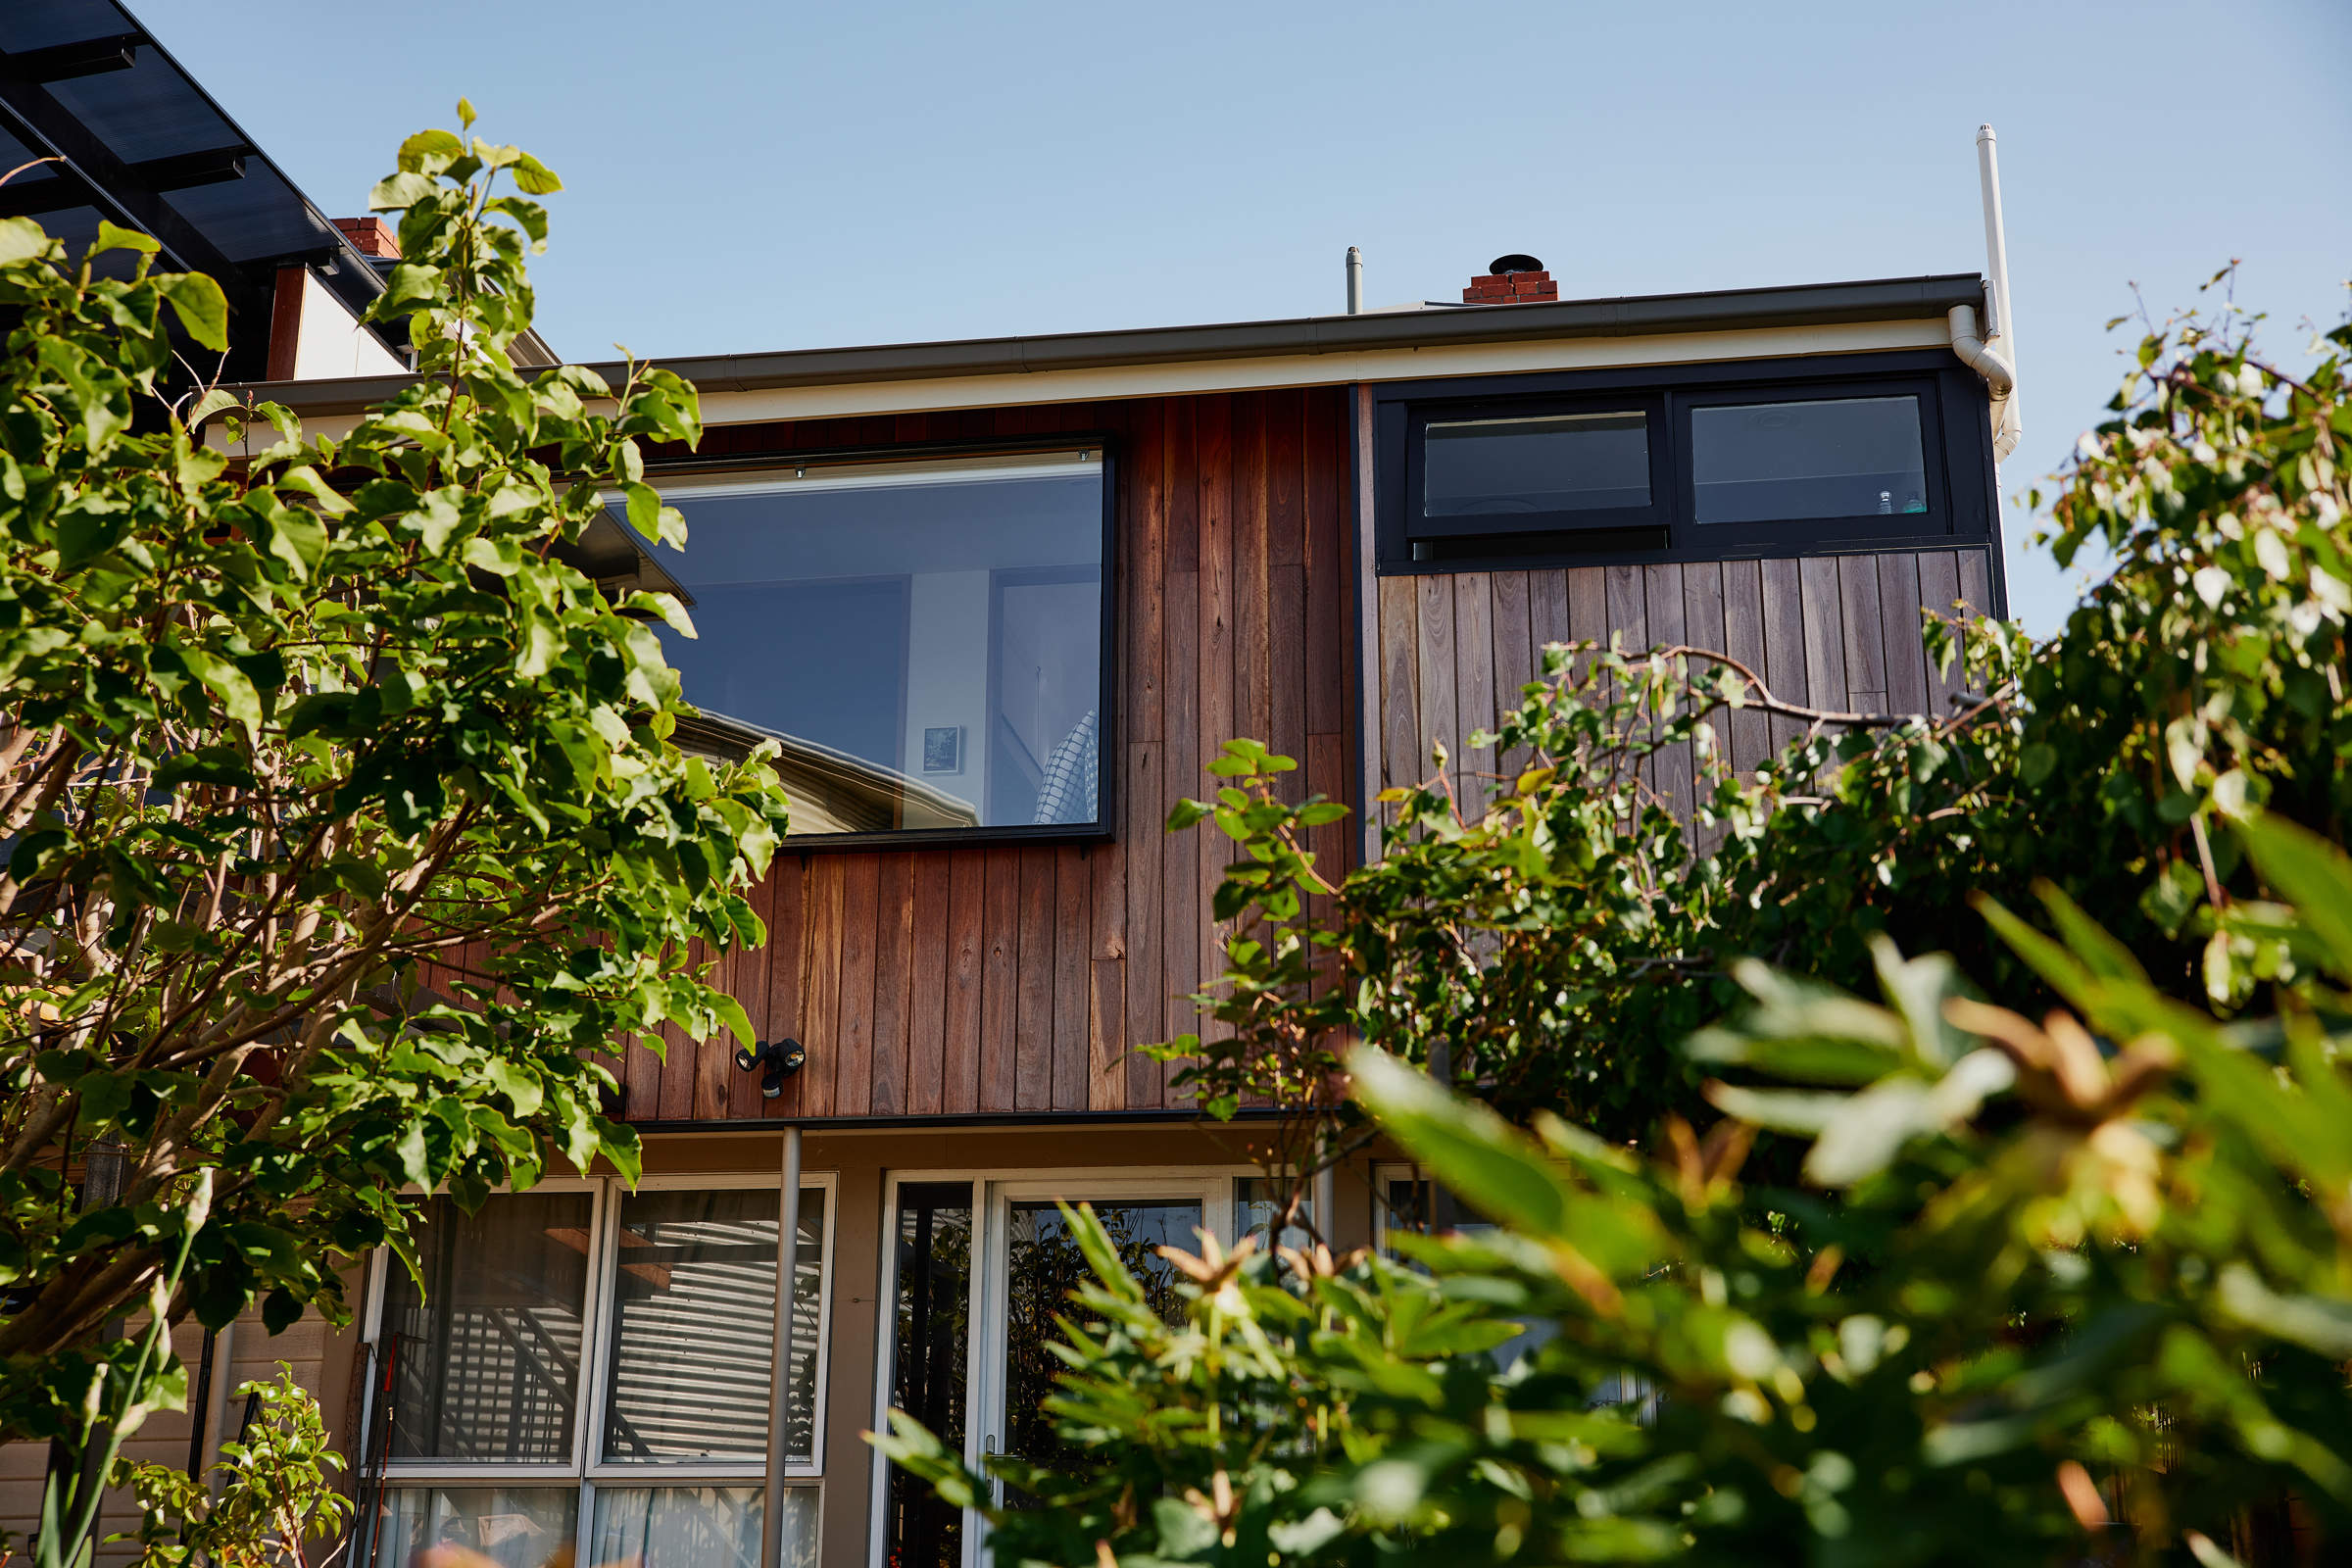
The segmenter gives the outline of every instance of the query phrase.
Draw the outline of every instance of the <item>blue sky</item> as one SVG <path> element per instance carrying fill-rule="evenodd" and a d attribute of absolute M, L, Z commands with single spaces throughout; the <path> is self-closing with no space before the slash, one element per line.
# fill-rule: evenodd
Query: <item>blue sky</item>
<path fill-rule="evenodd" d="M 615 342 L 657 356 L 1292 316 L 1340 310 L 1345 247 L 1363 247 L 1372 303 L 1446 296 L 1497 253 L 1534 252 L 1577 298 L 1979 270 L 1984 259 L 1972 133 L 1986 120 L 2000 132 L 2027 435 L 2002 474 L 2011 495 L 2061 462 L 2122 373 L 2104 319 L 2132 309 L 2132 281 L 2161 313 L 2232 257 L 2243 258 L 2239 299 L 2270 314 L 2273 348 L 2299 354 L 2310 323 L 2339 320 L 2352 269 L 2352 106 L 2339 89 L 2352 22 L 2344 0 L 2134 3 L 1512 5 L 783 5 L 733 0 L 407 0 L 398 8 L 318 1 L 261 15 L 204 0 L 128 0 L 133 9 L 320 205 L 355 214 L 400 138 L 471 96 L 488 134 L 529 147 L 566 179 L 538 277 L 542 330 L 565 354 L 595 358 Z M 2062 618 L 2077 586 L 2025 543 L 2031 520 L 2010 509 L 2012 608 L 2039 632 Z"/>

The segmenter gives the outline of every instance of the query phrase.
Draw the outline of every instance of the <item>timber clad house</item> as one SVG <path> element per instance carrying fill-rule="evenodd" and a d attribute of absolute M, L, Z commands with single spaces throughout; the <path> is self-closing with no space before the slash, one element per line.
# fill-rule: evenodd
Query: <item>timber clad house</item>
<path fill-rule="evenodd" d="M 1934 711 L 1947 691 L 1921 648 L 1920 607 L 2002 609 L 1989 390 L 1954 353 L 1952 312 L 1984 306 L 1975 274 L 1675 297 L 1451 304 L 1293 320 L 669 362 L 702 389 L 708 438 L 657 479 L 690 520 L 691 550 L 646 547 L 618 523 L 589 541 L 598 576 L 686 597 L 702 635 L 669 650 L 704 716 L 687 740 L 719 754 L 778 739 L 796 825 L 757 900 L 771 941 L 719 966 L 763 1043 L 798 1043 L 798 1071 L 683 1038 L 626 1054 L 624 1113 L 647 1134 L 646 1182 L 558 1181 L 428 1227 L 425 1293 L 379 1264 L 356 1334 L 332 1342 L 322 1381 L 362 1470 L 367 1549 L 386 1568 L 449 1541 L 508 1566 L 616 1562 L 944 1568 L 978 1560 L 973 1530 L 882 1466 L 859 1436 L 904 1406 L 970 1452 L 1039 1451 L 1051 1316 L 1077 1266 L 1054 1200 L 1086 1199 L 1139 1245 L 1262 1229 L 1271 1203 L 1248 1124 L 1205 1124 L 1133 1048 L 1197 1027 L 1184 996 L 1217 968 L 1207 906 L 1226 857 L 1218 835 L 1161 831 L 1227 737 L 1256 736 L 1303 763 L 1294 785 L 1362 807 L 1386 786 L 1423 778 L 1440 739 L 1471 791 L 1484 759 L 1462 744 L 1535 674 L 1545 643 L 1591 638 L 1724 648 L 1787 695 L 1828 710 Z M 1319 1185 L 1317 1224 L 1352 1246 L 1416 1208 L 1411 1172 L 1371 1159 Z M 359 379 L 266 388 L 326 429 L 397 383 Z M 1732 760 L 1751 768 L 1781 738 L 1754 712 L 1731 722 Z M 790 1311 L 777 1307 L 779 1224 L 796 1231 Z M 1326 865 L 1366 854 L 1359 827 L 1330 826 Z"/>
<path fill-rule="evenodd" d="M 677 592 L 702 632 L 668 649 L 701 714 L 680 741 L 720 756 L 778 741 L 794 828 L 755 899 L 770 941 L 718 966 L 765 1049 L 747 1068 L 722 1040 L 627 1050 L 621 1113 L 645 1133 L 645 1180 L 556 1179 L 465 1215 L 442 1202 L 420 1236 L 423 1289 L 382 1257 L 355 1284 L 352 1331 L 306 1320 L 274 1340 L 251 1317 L 210 1344 L 184 1328 L 194 1417 L 153 1420 L 132 1450 L 203 1463 L 241 1419 L 225 1390 L 282 1358 L 319 1395 L 363 1502 L 354 1555 L 379 1568 L 465 1563 L 978 1568 L 979 1532 L 881 1463 L 860 1436 L 902 1406 L 969 1453 L 1040 1453 L 1052 1313 L 1079 1267 L 1054 1201 L 1088 1200 L 1137 1250 L 1264 1229 L 1273 1200 L 1250 1122 L 1207 1123 L 1134 1048 L 1197 1028 L 1187 996 L 1219 967 L 1208 911 L 1225 841 L 1161 827 L 1229 737 L 1256 737 L 1303 764 L 1290 787 L 1345 801 L 1356 814 L 1318 831 L 1326 868 L 1377 853 L 1377 792 L 1426 777 L 1438 740 L 1473 799 L 1486 759 L 1464 745 L 1537 673 L 1546 643 L 1587 639 L 1721 648 L 1790 699 L 1828 710 L 1937 712 L 1951 692 L 1922 649 L 1920 608 L 2005 612 L 1994 452 L 2010 383 L 1976 334 L 2001 305 L 1974 273 L 1671 296 L 1569 300 L 1532 257 L 1487 267 L 1452 300 L 1309 318 L 662 361 L 701 388 L 707 439 L 652 477 L 690 521 L 690 551 L 649 546 L 619 521 L 591 535 L 580 559 L 603 581 Z M 1412 1171 L 1372 1157 L 1316 1183 L 1314 1223 L 1339 1246 L 1366 1245 L 1420 1211 Z M 402 384 L 396 361 L 311 370 L 270 355 L 265 395 L 328 434 Z M 1733 764 L 1751 769 L 1793 732 L 1751 710 L 1727 726 Z M 0 1525 L 29 1515 L 41 1455 L 1 1451 Z M 0 24 L 12 104 L 28 77 Z"/>

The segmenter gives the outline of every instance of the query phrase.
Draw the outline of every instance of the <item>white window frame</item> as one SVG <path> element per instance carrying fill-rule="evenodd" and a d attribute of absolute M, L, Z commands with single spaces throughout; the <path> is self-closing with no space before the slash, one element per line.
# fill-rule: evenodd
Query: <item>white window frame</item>
<path fill-rule="evenodd" d="M 525 1194 L 592 1193 L 587 1298 L 582 1311 L 582 1355 L 568 1463 L 492 1464 L 387 1458 L 381 1480 L 382 1489 L 457 1491 L 497 1488 L 571 1488 L 575 1494 L 575 1552 L 591 1550 L 597 1492 L 764 1485 L 767 1463 L 761 1459 L 610 1461 L 599 1456 L 609 1397 L 618 1220 L 629 1189 L 620 1178 L 563 1176 L 544 1179 Z M 818 1512 L 814 1527 L 821 1541 L 828 1374 L 839 1183 L 837 1171 L 803 1172 L 800 1186 L 825 1195 L 817 1295 L 816 1360 L 810 1454 L 786 1462 L 786 1486 L 811 1494 Z M 782 1198 L 780 1175 L 756 1171 L 665 1174 L 642 1177 L 634 1192 L 766 1190 Z M 380 1249 L 372 1258 L 364 1340 L 370 1347 L 380 1342 L 393 1255 Z M 790 1297 L 778 1302 L 775 1333 L 789 1334 Z M 779 1236 L 779 1248 L 792 1248 L 797 1266 L 797 1241 Z M 491 1196 L 511 1196 L 514 1190 L 501 1186 Z"/>
<path fill-rule="evenodd" d="M 883 1195 L 872 1430 L 887 1432 L 896 1355 L 899 1197 L 902 1186 L 965 1184 L 973 1188 L 974 1254 L 967 1313 L 965 1463 L 977 1472 L 993 1425 L 1000 1423 L 1006 1323 L 988 1303 L 1003 1298 L 1008 1265 L 1008 1207 L 1015 1200 L 1199 1198 L 1203 1226 L 1221 1247 L 1231 1248 L 1234 1235 L 1236 1178 L 1268 1176 L 1263 1165 L 1236 1164 L 1104 1167 L 894 1170 L 887 1175 Z M 886 1459 L 871 1466 L 867 1553 L 869 1568 L 883 1568 L 889 1465 Z M 966 1509 L 962 1536 L 964 1568 L 987 1568 L 992 1561 L 979 1514 Z"/>
<path fill-rule="evenodd" d="M 1390 1236 L 1394 1223 L 1388 1195 L 1391 1184 L 1397 1181 L 1420 1183 L 1429 1179 L 1417 1165 L 1401 1161 L 1376 1162 L 1372 1168 L 1373 1246 L 1377 1252 L 1387 1256 L 1391 1250 Z"/>

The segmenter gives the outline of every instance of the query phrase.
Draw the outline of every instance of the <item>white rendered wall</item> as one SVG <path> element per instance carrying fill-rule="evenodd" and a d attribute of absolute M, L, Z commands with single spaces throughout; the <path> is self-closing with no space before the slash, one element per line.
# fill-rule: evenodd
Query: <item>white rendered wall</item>
<path fill-rule="evenodd" d="M 362 327 L 349 309 L 307 268 L 302 274 L 302 296 L 292 379 L 305 380 L 404 373 L 409 367 L 386 350 L 373 334 Z"/>

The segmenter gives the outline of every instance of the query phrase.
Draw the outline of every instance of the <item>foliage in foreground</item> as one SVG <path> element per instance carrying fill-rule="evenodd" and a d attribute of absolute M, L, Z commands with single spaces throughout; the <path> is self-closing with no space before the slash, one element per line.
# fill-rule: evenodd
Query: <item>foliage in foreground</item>
<path fill-rule="evenodd" d="M 1979 892 L 2024 906 L 2038 881 L 2054 882 L 2128 947 L 2162 990 L 2182 1002 L 2260 1010 L 2276 964 L 2272 947 L 2227 920 L 2232 906 L 2263 892 L 2225 822 L 2256 805 L 2338 843 L 2352 827 L 2352 323 L 2326 336 L 2318 365 L 2296 376 L 2261 354 L 2252 318 L 2228 308 L 2150 328 L 2106 422 L 2088 435 L 2050 498 L 2051 542 L 2063 564 L 2093 543 L 2113 553 L 2113 568 L 2048 641 L 1988 621 L 1929 627 L 1963 688 L 1950 713 L 1855 719 L 1783 701 L 1716 649 L 1558 649 L 1491 740 L 1485 798 L 1460 798 L 1446 775 L 1389 795 L 1383 858 L 1336 878 L 1317 868 L 1311 843 L 1338 806 L 1294 800 L 1282 776 L 1292 764 L 1246 740 L 1226 749 L 1217 798 L 1181 807 L 1172 827 L 1212 819 L 1237 852 L 1214 913 L 1233 922 L 1220 982 L 1200 999 L 1215 1026 L 1159 1049 L 1212 1112 L 1261 1099 L 1296 1107 L 1325 1103 L 1348 1042 L 1367 1039 L 1409 1062 L 1437 1063 L 1516 1121 L 1548 1109 L 1611 1140 L 1645 1140 L 1663 1114 L 1694 1112 L 1697 1078 L 1676 1057 L 1677 1043 L 1737 1001 L 1732 962 L 1750 956 L 1851 989 L 1869 984 L 1877 934 L 1911 952 L 1948 952 L 1997 1000 L 2035 1012 L 2051 999 L 2045 983 L 1969 913 Z M 1723 732 L 1770 724 L 1800 735 L 1757 774 L 1736 779 L 1724 762 Z M 1691 806 L 1678 823 L 1676 771 Z"/>
<path fill-rule="evenodd" d="M 141 1550 L 135 1568 L 183 1568 L 206 1563 L 218 1568 L 305 1568 L 304 1541 L 334 1538 L 349 1521 L 354 1505 L 336 1488 L 344 1462 L 332 1449 L 318 1403 L 281 1361 L 276 1379 L 241 1384 L 231 1396 L 257 1401 L 240 1441 L 221 1443 L 220 1460 L 201 1478 L 172 1465 L 117 1460 L 112 1485 L 130 1492 L 140 1507 L 138 1530 L 110 1540 L 136 1544 Z"/>
<path fill-rule="evenodd" d="M 1063 1383 L 1047 1406 L 1063 1440 L 1099 1461 L 1069 1474 L 999 1459 L 981 1479 L 901 1413 L 881 1447 L 955 1502 L 982 1505 L 999 1561 L 1070 1565 L 1646 1562 L 1873 1565 L 2193 1561 L 2215 1568 L 2281 1494 L 2292 1494 L 2323 1543 L 2352 1538 L 2352 1086 L 2339 1055 L 2352 1041 L 2352 859 L 2286 824 L 2253 821 L 2239 838 L 2258 873 L 2296 905 L 2247 912 L 2281 954 L 2283 1012 L 2231 1024 L 2166 995 L 2124 948 L 2054 889 L 2045 894 L 2059 942 L 1987 901 L 1991 928 L 2068 1004 L 2039 1023 L 1974 999 L 1948 960 L 1875 949 L 1879 1004 L 1747 964 L 1745 1011 L 1691 1043 L 1696 1061 L 1751 1080 L 1711 1092 L 1733 1113 L 1701 1143 L 1678 1120 L 1646 1160 L 1547 1116 L 1530 1136 L 1371 1048 L 1352 1058 L 1358 1096 L 1385 1132 L 1495 1228 L 1403 1242 L 1410 1261 L 1240 1252 L 1190 1259 L 1184 1314 L 1163 1322 L 1086 1215 L 1078 1220 L 1097 1273 L 1066 1319 Z M 1809 1141 L 1806 1190 L 1743 1190 L 1740 1159 L 1758 1124 Z M 1536 1342 L 1501 1371 L 1493 1352 L 1530 1328 Z"/>
<path fill-rule="evenodd" d="M 635 1134 L 605 1115 L 618 1048 L 670 1022 L 698 1037 L 748 1024 L 689 956 L 764 940 L 742 890 L 766 868 L 784 803 L 764 759 L 714 769 L 670 742 L 683 702 L 650 620 L 690 628 L 670 595 L 609 597 L 569 557 L 611 492 L 642 532 L 682 543 L 683 520 L 644 484 L 640 442 L 697 439 L 696 395 L 672 373 L 637 366 L 619 387 L 578 368 L 518 372 L 510 351 L 531 320 L 525 253 L 542 245 L 553 174 L 520 151 L 434 129 L 409 138 L 371 205 L 398 214 L 402 256 L 370 317 L 408 322 L 419 375 L 340 440 L 304 436 L 282 408 L 237 411 L 224 391 L 171 401 L 173 331 L 218 350 L 225 327 L 209 279 L 152 273 L 154 240 L 104 225 L 93 254 L 74 259 L 26 219 L 0 220 L 0 304 L 11 325 L 0 392 L 0 1442 L 63 1439 L 37 1556 L 47 1564 L 85 1548 L 67 1527 L 144 1410 L 179 1401 L 179 1369 L 122 1337 L 130 1308 L 220 1327 L 258 1298 L 273 1331 L 308 1307 L 342 1314 L 338 1269 L 376 1247 L 406 1248 L 410 1183 L 477 1203 L 493 1183 L 532 1186 L 551 1157 L 637 1168 Z M 235 466 L 196 427 L 250 418 L 267 446 Z M 137 253 L 128 280 L 99 276 L 92 260 L 109 247 Z"/>

